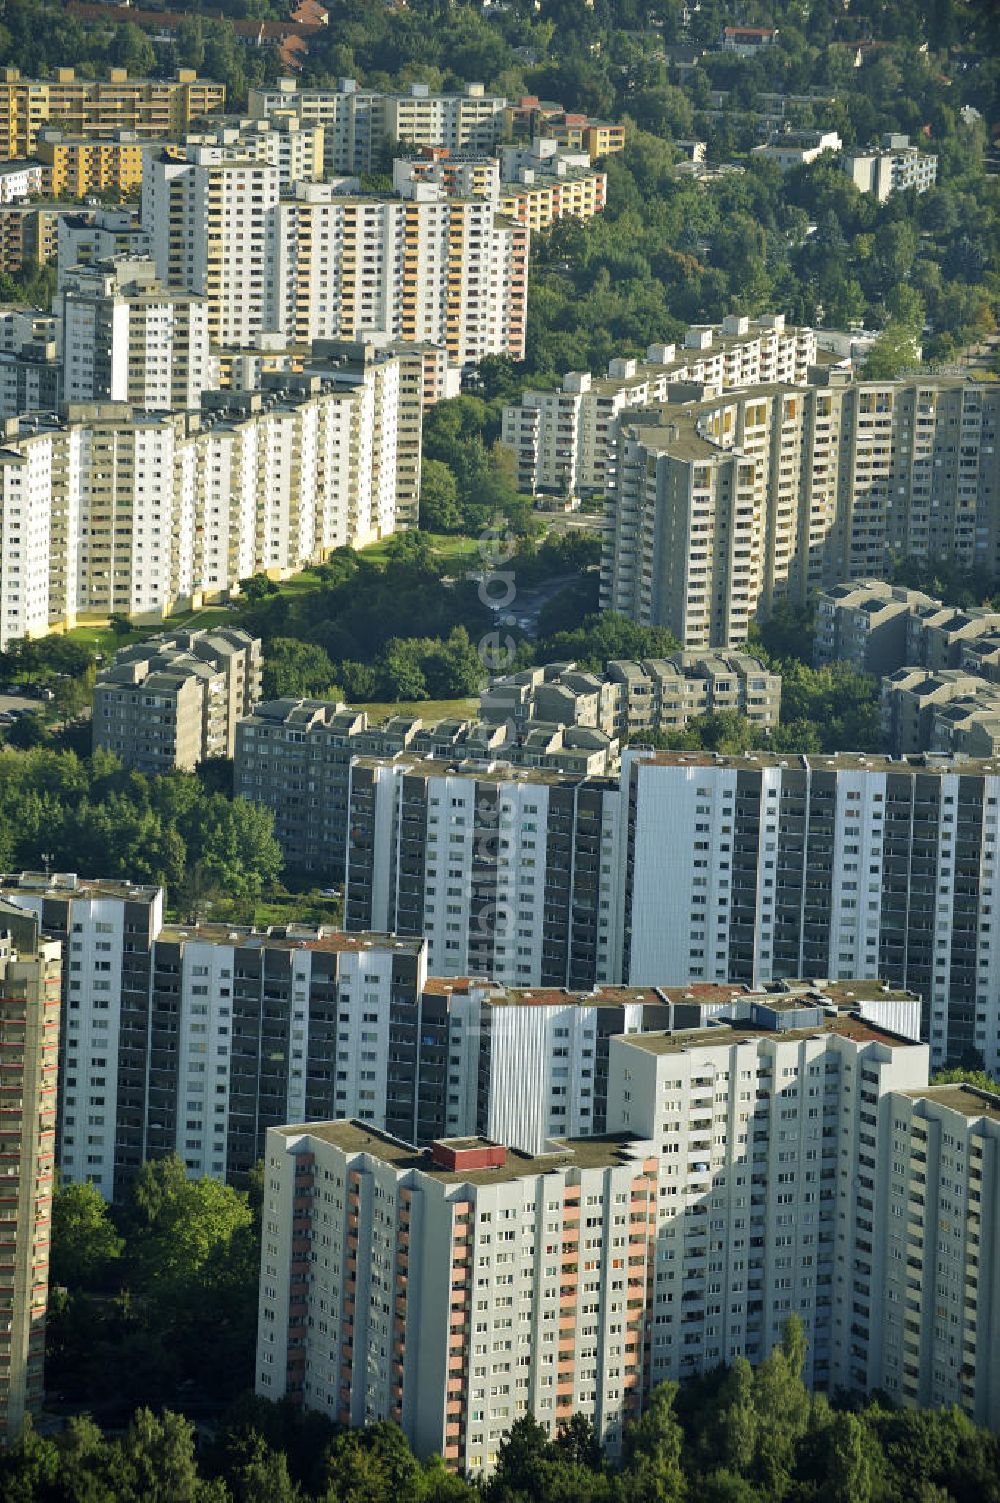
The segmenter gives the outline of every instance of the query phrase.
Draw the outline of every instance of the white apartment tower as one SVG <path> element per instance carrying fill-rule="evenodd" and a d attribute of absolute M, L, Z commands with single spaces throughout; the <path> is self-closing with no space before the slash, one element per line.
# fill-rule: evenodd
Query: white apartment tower
<path fill-rule="evenodd" d="M 256 1388 L 262 1396 L 302 1403 L 345 1425 L 394 1419 L 420 1454 L 438 1452 L 451 1468 L 486 1473 L 494 1467 L 500 1443 L 516 1418 L 531 1413 L 551 1431 L 574 1412 L 588 1416 L 612 1454 L 619 1449 L 624 1424 L 641 1412 L 647 1295 L 652 1273 L 657 1158 L 652 1143 L 595 1138 L 561 1141 L 537 1156 L 519 1154 L 477 1138 L 443 1140 L 426 1155 L 361 1123 L 340 1121 L 271 1130 L 267 1136 Z"/>
<path fill-rule="evenodd" d="M 209 347 L 209 306 L 206 298 L 158 285 L 153 262 L 118 260 L 68 272 L 60 296 L 65 402 L 122 401 L 142 410 L 198 409 L 202 392 L 217 384 Z"/>
<path fill-rule="evenodd" d="M 210 338 L 214 345 L 250 346 L 265 327 L 265 312 L 274 210 L 280 190 L 280 169 L 272 163 L 234 156 L 224 147 L 194 146 L 187 149 L 186 159 L 150 154 L 143 165 L 142 222 L 148 234 L 158 276 L 166 286 L 194 292 L 208 301 Z"/>
<path fill-rule="evenodd" d="M 507 354 L 519 360 L 524 352 L 529 231 L 500 215 L 495 205 L 482 199 L 450 198 L 433 186 L 414 184 L 412 199 L 387 199 L 342 195 L 329 184 L 303 183 L 282 200 L 276 212 L 273 259 L 274 303 L 267 316 L 270 326 L 303 343 L 318 338 L 361 339 L 370 334 L 445 346 L 451 363 L 466 366 L 489 354 Z"/>
<path fill-rule="evenodd" d="M 779 1342 L 784 1321 L 794 1312 L 803 1322 L 808 1343 L 806 1380 L 812 1387 L 866 1391 L 871 1385 L 870 1366 L 882 1334 L 882 1312 L 875 1294 L 880 1111 L 887 1092 L 926 1085 L 929 1051 L 852 1017 L 819 1018 L 814 1026 L 787 1026 L 777 1005 L 775 1029 L 737 1023 L 689 1033 L 639 1035 L 611 1042 L 608 1127 L 652 1138 L 660 1152 L 655 1274 L 649 1382 L 682 1379 L 743 1355 L 756 1364 Z"/>
<path fill-rule="evenodd" d="M 758 984 L 787 977 L 868 977 L 911 988 L 924 1000 L 923 1032 L 936 1064 L 980 1055 L 990 1071 L 1000 1067 L 1000 938 L 992 921 L 993 896 L 1000 890 L 1000 767 L 994 762 L 917 758 L 896 760 L 860 754 L 784 758 L 765 754 L 716 759 L 707 754 L 625 752 L 621 779 L 627 792 L 621 955 L 611 961 L 628 985 L 676 983 L 686 979 Z"/>
<path fill-rule="evenodd" d="M 880 1228 L 884 1252 L 875 1294 L 881 1313 L 881 1337 L 871 1353 L 869 1381 L 901 1403 L 932 1407 L 956 1404 L 982 1426 L 1000 1428 L 1000 1372 L 996 1361 L 1000 1345 L 1000 1096 L 955 1083 L 893 1093 L 885 1109 Z"/>

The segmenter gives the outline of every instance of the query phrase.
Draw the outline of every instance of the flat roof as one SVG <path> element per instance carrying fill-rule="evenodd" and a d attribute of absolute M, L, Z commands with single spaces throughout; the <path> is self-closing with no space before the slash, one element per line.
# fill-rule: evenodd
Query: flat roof
<path fill-rule="evenodd" d="M 50 874 L 26 872 L 0 875 L 0 891 L 10 898 L 20 893 L 29 893 L 55 899 L 103 897 L 118 897 L 133 901 L 150 902 L 161 892 L 161 888 L 152 884 L 136 884 L 114 879 L 82 879 L 73 874 Z"/>
<path fill-rule="evenodd" d="M 901 1093 L 915 1100 L 924 1099 L 972 1118 L 981 1117 L 1000 1123 L 1000 1088 L 994 1093 L 986 1093 L 965 1083 L 956 1082 L 947 1084 L 907 1090 Z"/>
<path fill-rule="evenodd" d="M 367 755 L 354 758 L 354 767 L 371 769 L 389 766 L 397 767 L 412 775 L 427 778 L 454 776 L 486 781 L 554 785 L 584 781 L 591 787 L 601 784 L 617 787 L 617 780 L 573 774 L 556 768 L 532 767 L 511 764 L 500 755 L 489 755 L 466 759 L 461 754 L 464 748 L 458 745 L 455 757 L 430 758 L 401 751 L 392 757 Z"/>
<path fill-rule="evenodd" d="M 613 1167 L 635 1160 L 631 1147 L 647 1141 L 629 1133 L 613 1134 L 587 1138 L 552 1139 L 553 1152 L 534 1155 L 507 1148 L 505 1164 L 496 1167 L 450 1171 L 433 1162 L 429 1150 L 422 1151 L 368 1124 L 353 1119 L 282 1126 L 275 1130 L 287 1137 L 306 1135 L 331 1144 L 350 1154 L 367 1153 L 393 1167 L 397 1172 L 418 1171 L 446 1185 L 511 1183 L 519 1179 L 562 1170 L 568 1167 L 584 1169 Z M 468 1141 L 462 1146 L 488 1146 L 485 1139 Z"/>
<path fill-rule="evenodd" d="M 655 751 L 636 760 L 641 765 L 731 768 L 738 771 L 755 771 L 778 768 L 821 771 L 868 771 L 903 774 L 1000 774 L 1000 760 L 948 755 L 919 754 L 909 757 L 894 758 L 880 754 L 844 751 L 832 754 L 771 753 L 765 752 L 730 755 L 698 751 Z"/>
<path fill-rule="evenodd" d="M 670 1032 L 657 1032 L 624 1035 L 625 1043 L 653 1054 L 680 1054 L 692 1048 L 725 1046 L 751 1040 L 766 1039 L 782 1043 L 834 1035 L 859 1043 L 878 1042 L 894 1047 L 917 1047 L 912 1041 L 879 1026 L 854 1017 L 840 1015 L 826 1018 L 820 1023 L 810 1027 L 777 1031 L 759 1025 L 736 1022 L 712 1027 Z"/>
<path fill-rule="evenodd" d="M 240 927 L 219 923 L 210 923 L 185 925 L 172 923 L 162 926 L 156 937 L 157 941 L 180 943 L 187 941 L 215 944 L 230 944 L 244 948 L 284 950 L 308 950 L 332 953 L 345 953 L 379 950 L 418 955 L 423 948 L 424 939 L 400 937 L 391 934 L 363 931 L 348 933 L 323 926 L 316 928 L 305 926 L 276 926 L 271 930 Z"/>

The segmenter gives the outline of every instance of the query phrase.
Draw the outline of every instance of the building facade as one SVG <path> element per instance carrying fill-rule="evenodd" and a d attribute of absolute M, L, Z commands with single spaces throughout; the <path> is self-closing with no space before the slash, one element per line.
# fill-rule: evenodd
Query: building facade
<path fill-rule="evenodd" d="M 683 977 L 758 983 L 782 977 L 873 977 L 914 990 L 924 998 L 923 1036 L 929 1040 L 935 1064 L 981 1055 L 990 1070 L 1000 1063 L 997 939 L 991 901 L 1000 875 L 996 839 L 1000 790 L 995 763 L 924 758 L 897 761 L 859 754 L 784 759 L 766 754 L 717 759 L 703 754 L 625 752 L 622 779 L 628 809 L 620 971 L 610 970 L 628 984 L 667 983 Z"/>
<path fill-rule="evenodd" d="M 0 524 L 5 542 L 0 578 L 0 643 L 117 612 L 149 622 L 238 591 L 240 580 L 261 571 L 279 579 L 323 558 L 340 546 L 363 546 L 396 530 L 398 502 L 406 523 L 416 515 L 419 483 L 423 365 L 419 352 L 413 357 L 388 355 L 345 373 L 265 376 L 261 392 L 202 392 L 200 412 L 144 411 L 124 403 L 73 403 L 61 419 L 46 413 L 8 420 L 0 457 Z"/>
<path fill-rule="evenodd" d="M 199 409 L 202 392 L 216 386 L 209 342 L 209 308 L 207 299 L 174 289 L 168 291 L 158 283 L 153 261 L 121 259 L 73 269 L 66 275 L 60 292 L 64 398 L 68 402 L 121 401 L 143 410 Z"/>
<path fill-rule="evenodd" d="M 444 146 L 454 153 L 490 152 L 502 135 L 505 99 L 486 95 L 482 84 L 470 83 L 461 94 L 436 95 L 424 84 L 411 84 L 407 93 L 395 95 L 360 88 L 354 79 L 341 79 L 335 88 L 301 88 L 294 78 L 283 77 L 272 86 L 249 90 L 249 112 L 254 119 L 268 119 L 277 113 L 292 112 L 303 122 L 324 127 L 324 165 L 326 174 L 354 174 L 387 168 L 386 151 L 399 141 L 418 146 Z"/>
<path fill-rule="evenodd" d="M 164 773 L 174 768 L 189 770 L 210 757 L 232 757 L 238 720 L 250 714 L 261 693 L 261 642 L 238 628 L 219 628 L 164 637 L 118 651 L 112 664 L 100 673 L 94 687 L 92 728 L 94 748 L 113 752 L 125 766 L 149 774 Z"/>
<path fill-rule="evenodd" d="M 430 972 L 440 976 L 488 976 L 511 985 L 585 986 L 612 981 L 614 891 L 620 857 L 621 807 L 615 782 L 485 762 L 463 766 L 405 755 L 391 762 L 355 757 L 350 768 L 345 915 L 347 929 L 384 929 L 428 938 Z"/>
<path fill-rule="evenodd" d="M 551 1433 L 571 1411 L 587 1415 L 612 1457 L 656 1383 L 694 1377 L 742 1356 L 757 1364 L 779 1343 L 788 1317 L 798 1316 L 806 1334 L 805 1379 L 812 1389 L 866 1394 L 886 1380 L 901 1404 L 956 1404 L 980 1424 L 998 1424 L 995 1362 L 997 1217 L 995 1199 L 1000 1096 L 964 1087 L 927 1087 L 928 1050 L 853 1014 L 804 1020 L 777 1007 L 766 1020 L 725 1022 L 701 1031 L 634 1035 L 611 1042 L 610 1110 L 618 1129 L 604 1136 L 552 1139 L 532 1157 L 479 1135 L 438 1139 L 425 1154 L 359 1120 L 277 1127 L 268 1134 L 256 1383 L 258 1394 L 319 1410 L 343 1425 L 395 1420 L 419 1454 L 438 1452 L 453 1467 L 486 1475 L 497 1463 L 500 1443 L 517 1418 L 529 1413 Z"/>
<path fill-rule="evenodd" d="M 72 67 L 57 68 L 53 80 L 24 79 L 17 68 L 7 67 L 0 82 L 0 151 L 5 159 L 36 156 L 39 134 L 47 127 L 59 127 L 68 135 L 96 139 L 112 139 L 117 131 L 128 130 L 147 141 L 179 137 L 198 117 L 224 108 L 225 86 L 198 78 L 194 70 L 181 69 L 174 80 L 129 79 L 125 68 L 112 68 L 107 79 L 77 78 Z"/>
<path fill-rule="evenodd" d="M 707 397 L 731 388 L 774 382 L 805 383 L 816 358 L 816 337 L 811 329 L 786 327 L 784 315 L 776 314 L 753 320 L 740 316 L 727 316 L 719 326 L 691 326 L 681 344 L 650 345 L 644 361 L 618 357 L 609 364 L 606 377 L 593 378 L 589 372 L 571 372 L 564 376 L 562 388 L 556 391 L 527 390 L 517 404 L 503 408 L 502 438 L 516 456 L 519 484 L 529 492 L 581 494 L 607 491 L 616 419 L 630 408 L 644 408 L 670 399 L 670 388 L 699 387 Z"/>
<path fill-rule="evenodd" d="M 667 626 L 689 647 L 732 647 L 745 640 L 749 622 L 784 599 L 801 602 L 824 585 L 883 574 L 892 556 L 947 559 L 964 568 L 981 568 L 992 577 L 999 567 L 995 504 L 1000 478 L 996 438 L 1000 399 L 987 385 L 945 378 L 877 384 L 851 381 L 835 370 L 820 385 L 759 387 L 704 401 L 666 406 L 616 422 L 615 469 L 608 488 L 600 602 L 642 624 Z"/>
<path fill-rule="evenodd" d="M 265 319 L 267 325 L 300 342 L 322 339 L 364 339 L 370 332 L 409 342 L 443 344 L 453 365 L 466 366 L 489 354 L 506 354 L 516 360 L 524 357 L 529 229 L 506 218 L 487 200 L 449 197 L 432 185 L 417 186 L 418 197 L 404 199 L 350 196 L 335 192 L 332 184 L 296 184 L 293 197 L 283 198 L 275 213 L 273 270 L 274 298 Z"/>
<path fill-rule="evenodd" d="M 51 1208 L 55 1171 L 56 1092 L 59 1043 L 61 955 L 60 944 L 45 935 L 33 917 L 6 903 L 0 903 L 0 1101 L 3 1117 L 2 1157 L 6 1184 L 0 1226 L 0 1304 L 3 1326 L 0 1342 L 0 1437 L 9 1446 L 20 1438 L 26 1416 L 41 1411 L 51 1226 Z"/>

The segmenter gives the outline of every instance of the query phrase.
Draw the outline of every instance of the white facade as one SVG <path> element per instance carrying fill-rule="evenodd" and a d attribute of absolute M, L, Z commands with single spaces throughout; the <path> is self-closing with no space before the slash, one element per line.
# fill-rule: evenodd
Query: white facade
<path fill-rule="evenodd" d="M 870 1381 L 900 1403 L 934 1407 L 956 1404 L 982 1426 L 1000 1429 L 1000 1373 L 996 1359 L 1000 1346 L 1000 1096 L 953 1084 L 895 1094 L 889 1099 L 883 1153 L 884 1176 L 880 1208 L 885 1255 L 875 1293 L 882 1313 L 881 1336 L 871 1355 Z"/>
<path fill-rule="evenodd" d="M 208 299 L 210 335 L 214 344 L 249 346 L 266 327 L 265 312 L 273 230 L 273 215 L 280 189 L 280 169 L 270 163 L 233 157 L 224 147 L 189 147 L 185 161 L 149 153 L 144 162 L 142 197 L 142 223 L 148 234 L 159 278 L 166 286 L 185 289 Z"/>
<path fill-rule="evenodd" d="M 741 1356 L 758 1363 L 780 1341 L 782 1325 L 792 1312 L 801 1317 L 808 1343 L 805 1378 L 812 1387 L 868 1390 L 867 1360 L 881 1339 L 881 1312 L 872 1298 L 877 1113 L 887 1091 L 926 1085 L 929 1055 L 925 1045 L 906 1043 L 845 1017 L 814 1028 L 770 1032 L 739 1026 L 705 1034 L 651 1035 L 611 1042 L 608 1130 L 630 1130 L 661 1144 L 650 1382 L 685 1378 Z M 873 1170 L 866 1185 L 863 1166 L 870 1159 Z"/>
<path fill-rule="evenodd" d="M 40 161 L 24 160 L 15 162 L 6 162 L 0 165 L 0 205 L 23 201 L 33 195 L 40 195 L 43 191 L 43 167 Z"/>
<path fill-rule="evenodd" d="M 392 95 L 359 88 L 354 79 L 341 79 L 335 88 L 300 88 L 294 79 L 285 77 L 272 86 L 249 90 L 249 111 L 255 119 L 265 120 L 277 112 L 293 112 L 303 124 L 311 123 L 323 126 L 326 173 L 356 173 L 377 170 L 383 153 L 388 144 L 403 141 L 422 146 L 446 146 L 454 154 L 492 150 L 502 133 L 505 98 L 487 95 L 481 84 L 469 83 L 462 94 L 434 95 L 425 84 L 412 84 L 406 94 Z"/>
<path fill-rule="evenodd" d="M 202 392 L 216 386 L 216 374 L 209 347 L 209 309 L 207 300 L 185 292 L 168 291 L 157 284 L 151 262 L 121 260 L 68 273 L 61 292 L 61 339 L 64 370 L 63 397 L 69 402 L 109 400 L 127 402 L 143 410 L 198 409 Z"/>
<path fill-rule="evenodd" d="M 53 447 L 48 433 L 40 432 L 14 448 L 0 447 L 0 651 L 13 640 L 46 635 L 51 614 L 53 589 L 50 578 L 53 561 L 51 554 L 53 531 Z"/>
<path fill-rule="evenodd" d="M 783 598 L 801 601 L 825 585 L 884 574 L 890 555 L 949 558 L 964 568 L 993 568 L 997 533 L 993 500 L 1000 482 L 1000 400 L 987 384 L 932 377 L 883 383 L 849 381 L 846 372 L 833 371 L 806 388 L 770 385 L 665 405 L 635 418 L 623 412 L 614 425 L 616 464 L 607 493 L 600 603 L 643 624 L 668 626 L 688 647 L 733 647 L 745 640 L 750 621 Z"/>
<path fill-rule="evenodd" d="M 551 1432 L 570 1413 L 586 1414 L 613 1455 L 619 1448 L 624 1424 L 641 1406 L 644 1320 L 635 1307 L 651 1273 L 654 1164 L 652 1144 L 579 1140 L 537 1157 L 506 1153 L 496 1169 L 464 1168 L 480 1140 L 451 1140 L 459 1166 L 456 1172 L 356 1123 L 336 1122 L 271 1131 L 267 1143 L 256 1392 L 275 1401 L 286 1394 L 342 1423 L 361 1425 L 388 1418 L 397 1422 L 419 1454 L 440 1453 L 449 1466 L 484 1474 L 495 1466 L 500 1442 L 516 1418 L 530 1412 Z M 312 1238 L 313 1260 L 295 1250 L 303 1233 Z"/>
<path fill-rule="evenodd" d="M 690 978 L 760 983 L 785 976 L 880 977 L 918 992 L 924 999 L 923 1029 L 936 1064 L 976 1049 L 992 1071 L 1000 1065 L 1000 939 L 991 921 L 992 895 L 1000 889 L 1000 774 L 994 764 L 902 762 L 860 755 L 781 759 L 771 756 L 717 759 L 625 751 L 621 779 L 630 792 L 628 851 L 630 879 L 623 918 L 622 972 L 629 985 L 669 984 Z"/>
<path fill-rule="evenodd" d="M 567 372 L 561 391 L 526 390 L 519 404 L 503 408 L 502 439 L 514 451 L 521 487 L 532 491 L 581 493 L 606 490 L 617 417 L 629 409 L 669 400 L 669 388 L 685 382 L 702 388 L 706 397 L 733 388 L 772 382 L 805 383 L 816 358 L 816 334 L 809 328 L 786 327 L 783 315 L 775 314 L 752 320 L 742 316 L 727 316 L 719 326 L 694 326 L 687 331 L 683 345 L 650 345 L 644 361 L 621 358 L 611 361 L 606 377 L 595 378 L 588 372 Z"/>
<path fill-rule="evenodd" d="M 301 342 L 325 338 L 363 339 L 370 334 L 445 346 L 451 363 L 465 365 L 491 353 L 523 357 L 525 331 L 528 230 L 503 218 L 493 204 L 482 200 L 450 198 L 434 187 L 423 187 L 417 200 L 366 198 L 337 194 L 329 184 L 297 184 L 294 198 L 283 199 L 276 210 L 273 246 L 273 301 L 267 313 L 267 325 Z"/>
<path fill-rule="evenodd" d="M 421 357 L 398 356 L 371 363 L 340 385 L 318 377 L 287 376 L 285 386 L 251 394 L 210 394 L 201 414 L 144 411 L 127 403 L 73 403 L 64 422 L 38 415 L 10 421 L 2 454 L 7 522 L 27 524 L 10 528 L 0 573 L 0 641 L 75 622 L 77 615 L 105 616 L 115 612 L 156 620 L 189 601 L 222 598 L 255 572 L 294 573 L 340 546 L 361 547 L 391 533 L 416 513 L 420 469 Z M 30 515 L 20 497 L 31 495 Z"/>

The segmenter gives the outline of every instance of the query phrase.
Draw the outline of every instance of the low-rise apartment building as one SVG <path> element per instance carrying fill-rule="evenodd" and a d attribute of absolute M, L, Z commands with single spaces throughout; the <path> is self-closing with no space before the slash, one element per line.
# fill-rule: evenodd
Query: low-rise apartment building
<path fill-rule="evenodd" d="M 922 668 L 902 668 L 882 679 L 881 698 L 881 724 L 886 749 L 893 755 L 908 755 L 925 752 L 992 758 L 1000 748 L 1000 688 L 973 674 L 960 669 L 929 670 Z"/>
<path fill-rule="evenodd" d="M 909 135 L 890 133 L 883 136 L 880 147 L 844 152 L 840 165 L 860 191 L 871 194 L 881 202 L 886 200 L 891 194 L 909 189 L 922 193 L 934 186 L 937 178 L 938 156 L 921 151 L 910 143 Z"/>
<path fill-rule="evenodd" d="M 781 678 L 748 654 L 681 652 L 661 660 L 609 660 L 602 674 L 579 671 L 574 664 L 550 664 L 494 679 L 480 697 L 480 714 L 485 722 L 517 726 L 529 720 L 595 727 L 625 742 L 647 734 L 657 734 L 685 728 L 694 716 L 734 711 L 765 728 L 779 723 Z"/>
<path fill-rule="evenodd" d="M 907 621 L 922 608 L 937 605 L 926 593 L 874 579 L 840 583 L 820 592 L 817 599 L 813 657 L 816 667 L 843 660 L 859 671 L 880 676 L 895 671 L 908 661 Z"/>
<path fill-rule="evenodd" d="M 118 651 L 112 664 L 100 672 L 94 687 L 92 731 L 94 748 L 113 752 L 125 766 L 149 774 L 162 774 L 174 768 L 192 770 L 205 759 L 234 755 L 237 721 L 250 714 L 261 693 L 261 642 L 238 628 L 220 628 L 158 638 Z"/>
<path fill-rule="evenodd" d="M 23 78 L 18 68 L 6 67 L 0 80 L 0 155 L 6 159 L 36 156 L 39 136 L 47 127 L 58 127 L 69 135 L 93 139 L 113 139 L 117 131 L 129 130 L 145 141 L 176 139 L 188 129 L 194 119 L 224 108 L 225 85 L 198 78 L 193 69 L 180 69 L 173 80 L 130 79 L 125 68 L 112 68 L 106 80 L 77 77 L 72 67 L 57 68 L 52 79 L 42 80 Z"/>

